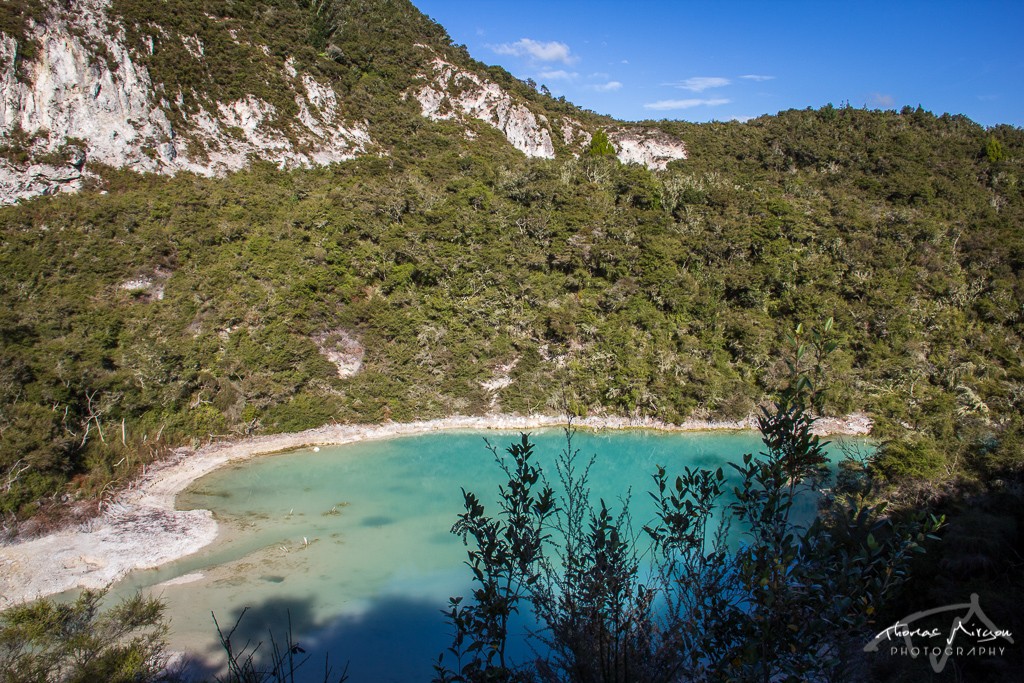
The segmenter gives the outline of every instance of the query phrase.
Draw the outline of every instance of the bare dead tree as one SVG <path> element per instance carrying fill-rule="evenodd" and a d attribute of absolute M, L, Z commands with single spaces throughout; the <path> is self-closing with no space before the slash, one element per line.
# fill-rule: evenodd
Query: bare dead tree
<path fill-rule="evenodd" d="M 13 486 L 24 472 L 28 471 L 32 467 L 28 464 L 23 464 L 23 460 L 19 458 L 8 470 L 4 476 L 5 482 L 4 480 L 3 489 L 4 493 L 9 493 Z"/>
<path fill-rule="evenodd" d="M 106 443 L 102 430 L 100 421 L 100 417 L 104 411 L 100 408 L 96 399 L 99 390 L 95 390 L 91 392 L 86 391 L 87 408 L 88 412 L 84 423 L 85 431 L 82 440 L 81 446 L 85 446 L 87 442 L 91 429 L 90 425 L 94 422 L 102 443 Z"/>

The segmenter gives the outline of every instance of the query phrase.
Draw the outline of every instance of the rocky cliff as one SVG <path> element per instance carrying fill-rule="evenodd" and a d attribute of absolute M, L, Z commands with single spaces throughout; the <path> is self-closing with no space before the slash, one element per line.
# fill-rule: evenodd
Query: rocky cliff
<path fill-rule="evenodd" d="M 421 106 L 423 115 L 433 120 L 474 118 L 485 122 L 500 130 L 515 148 L 532 157 L 554 158 L 555 152 L 546 117 L 533 112 L 525 105 L 515 102 L 511 95 L 494 83 L 475 74 L 461 69 L 437 56 L 431 63 L 432 71 L 419 77 L 426 82 L 413 93 Z"/>
<path fill-rule="evenodd" d="M 419 75 L 422 84 L 412 90 L 412 94 L 421 106 L 423 115 L 434 120 L 480 120 L 500 130 L 514 147 L 530 157 L 553 158 L 556 154 L 551 129 L 560 129 L 564 143 L 569 150 L 578 153 L 590 142 L 591 135 L 580 121 L 567 116 L 554 119 L 532 110 L 494 82 L 435 56 L 429 71 Z M 637 126 L 621 126 L 609 132 L 609 137 L 617 151 L 617 157 L 624 163 L 638 163 L 655 170 L 664 170 L 671 160 L 686 158 L 685 144 L 662 132 Z"/>
<path fill-rule="evenodd" d="M 251 94 L 179 116 L 179 124 L 171 125 L 171 102 L 157 96 L 150 73 L 127 44 L 125 27 L 110 16 L 108 0 L 75 0 L 67 11 L 54 4 L 44 24 L 31 21 L 23 39 L 0 33 L 0 135 L 9 153 L 0 162 L 0 202 L 9 203 L 18 199 L 80 188 L 89 161 L 138 171 L 169 174 L 184 170 L 208 176 L 244 168 L 252 155 L 286 167 L 334 163 L 374 149 L 365 122 L 345 120 L 335 90 L 287 61 L 281 66 L 299 114 L 289 126 L 280 125 L 274 105 Z M 203 59 L 203 44 L 198 40 L 184 40 L 197 61 Z M 34 55 L 23 60 L 18 50 L 31 41 Z"/>
<path fill-rule="evenodd" d="M 259 44 L 260 32 L 247 33 L 225 17 L 200 16 L 203 32 L 160 24 L 150 5 L 136 3 L 131 19 L 116 12 L 125 8 L 122 0 L 71 0 L 43 3 L 45 12 L 26 17 L 18 31 L 0 22 L 0 57 L 0 205 L 35 196 L 81 189 L 96 164 L 167 175 L 184 171 L 214 176 L 246 167 L 253 158 L 273 162 L 284 168 L 335 163 L 368 153 L 384 154 L 388 151 L 374 140 L 368 119 L 351 114 L 339 84 L 321 66 L 338 67 L 339 51 L 332 46 L 305 62 L 296 61 L 285 49 Z M 471 121 L 481 121 L 500 130 L 512 146 L 531 157 L 552 158 L 559 154 L 579 154 L 590 141 L 592 125 L 562 114 L 546 114 L 543 107 L 503 88 L 470 64 L 461 66 L 443 55 L 445 46 L 416 44 L 424 69 L 412 76 L 413 88 L 405 87 L 402 97 L 415 97 L 425 118 L 462 121 L 472 138 Z M 608 131 L 621 161 L 663 170 L 670 160 L 687 157 L 683 143 L 663 133 L 634 126 L 619 126 Z M 245 84 L 201 92 L 225 63 L 225 56 L 250 63 Z M 163 64 L 159 76 L 149 66 Z M 207 82 L 193 77 L 206 71 Z"/>

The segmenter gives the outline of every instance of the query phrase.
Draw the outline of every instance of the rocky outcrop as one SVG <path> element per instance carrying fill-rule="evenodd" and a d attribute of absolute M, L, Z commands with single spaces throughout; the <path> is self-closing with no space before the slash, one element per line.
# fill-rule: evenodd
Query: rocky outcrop
<path fill-rule="evenodd" d="M 0 203 L 12 203 L 16 201 L 42 195 L 51 195 L 63 192 L 75 192 L 82 188 L 83 173 L 73 166 L 57 166 L 46 164 L 32 164 L 20 167 L 0 159 Z"/>
<path fill-rule="evenodd" d="M 0 133 L 7 134 L 17 130 L 32 136 L 46 130 L 54 147 L 63 138 L 78 138 L 88 142 L 88 153 L 91 158 L 118 166 L 128 166 L 143 171 L 157 171 L 161 163 L 156 150 L 174 136 L 166 116 L 149 101 L 152 85 L 145 70 L 138 68 L 118 40 L 104 36 L 99 27 L 106 24 L 98 2 L 83 2 L 82 13 L 95 15 L 96 23 L 57 19 L 51 25 L 35 27 L 33 38 L 39 47 L 36 57 L 30 62 L 17 64 L 18 46 L 14 38 L 0 33 L 0 81 L 3 85 L 0 101 Z M 97 59 L 95 49 L 85 46 L 86 39 L 103 42 L 108 51 L 108 59 Z"/>
<path fill-rule="evenodd" d="M 314 335 L 313 340 L 319 350 L 337 369 L 338 378 L 349 377 L 357 373 L 361 368 L 365 354 L 365 348 L 352 334 L 342 329 L 337 329 Z"/>
<path fill-rule="evenodd" d="M 39 152 L 50 155 L 72 139 L 83 147 L 88 160 L 139 171 L 172 174 L 182 170 L 210 176 L 246 167 L 252 154 L 286 167 L 329 164 L 353 158 L 373 149 L 365 122 L 344 121 L 334 89 L 286 65 L 299 111 L 298 119 L 282 128 L 273 106 L 252 96 L 198 110 L 175 128 L 169 119 L 166 100 L 156 101 L 153 84 L 147 69 L 135 60 L 125 43 L 123 28 L 107 16 L 107 0 L 73 0 L 67 12 L 54 8 L 46 24 L 30 24 L 29 37 L 37 48 L 31 61 L 18 60 L 19 45 L 14 37 L 0 32 L 0 145 L 8 147 L 15 137 L 34 139 Z M 23 160 L 8 158 L 0 167 L 0 203 L 10 203 L 26 197 L 78 189 L 82 170 L 41 168 Z M 203 58 L 203 45 L 196 39 L 186 45 L 195 59 Z"/>
<path fill-rule="evenodd" d="M 254 46 L 275 78 L 273 94 L 233 94 L 230 101 L 211 93 L 183 92 L 178 82 L 155 82 L 146 65 L 160 50 L 160 40 L 184 46 L 186 57 L 200 69 L 210 50 L 197 35 L 176 35 L 173 28 L 158 26 L 160 38 L 136 36 L 138 24 L 124 25 L 110 13 L 109 0 L 50 0 L 42 24 L 28 19 L 22 36 L 0 33 L 0 205 L 35 196 L 79 190 L 89 175 L 88 164 L 94 162 L 135 171 L 168 174 L 184 171 L 210 176 L 245 168 L 253 158 L 276 163 L 283 168 L 332 164 L 377 151 L 365 122 L 347 119 L 343 102 L 333 87 L 301 69 L 294 59 L 274 58 L 269 48 Z M 581 122 L 563 115 L 547 119 L 536 105 L 479 74 L 445 60 L 429 46 L 421 45 L 431 59 L 418 84 L 404 94 L 418 101 L 424 117 L 463 122 L 466 136 L 472 138 L 482 122 L 499 130 L 516 149 L 531 157 L 552 158 L 558 153 L 582 153 L 594 132 Z M 669 161 L 686 157 L 682 143 L 662 133 L 638 127 L 624 127 L 608 131 L 621 161 L 663 170 Z M 234 28 L 224 27 L 237 45 L 248 39 Z"/>
<path fill-rule="evenodd" d="M 652 170 L 665 170 L 670 161 L 687 158 L 686 148 L 682 142 L 661 131 L 636 127 L 610 130 L 608 133 L 609 139 L 615 148 L 617 158 L 623 163 L 635 163 L 643 165 Z"/>
<path fill-rule="evenodd" d="M 469 118 L 480 120 L 500 130 L 515 148 L 532 157 L 553 158 L 555 153 L 550 131 L 545 117 L 534 113 L 524 105 L 516 102 L 511 95 L 498 85 L 471 72 L 465 71 L 438 57 L 432 61 L 432 73 L 420 76 L 427 82 L 414 91 L 413 95 L 420 104 L 423 115 L 433 120 L 462 120 Z"/>
<path fill-rule="evenodd" d="M 436 56 L 431 63 L 431 72 L 420 76 L 424 83 L 411 93 L 419 103 L 424 116 L 433 120 L 480 120 L 500 130 L 514 147 L 531 157 L 554 158 L 555 150 L 552 140 L 552 128 L 556 130 L 567 147 L 581 151 L 590 143 L 591 133 L 578 121 L 569 117 L 559 118 L 554 128 L 545 116 L 536 114 L 495 83 L 474 73 L 462 69 Z M 682 142 L 661 131 L 638 127 L 623 127 L 609 131 L 609 137 L 616 149 L 618 159 L 624 163 L 639 163 L 653 170 L 664 170 L 671 160 L 686 159 L 686 149 Z"/>
<path fill-rule="evenodd" d="M 589 144 L 593 136 L 585 129 L 581 123 L 569 117 L 565 117 L 558 122 L 564 144 L 568 146 L 583 148 Z"/>
<path fill-rule="evenodd" d="M 670 161 L 687 158 L 686 146 L 677 139 L 659 130 L 635 126 L 610 129 L 607 133 L 610 141 L 616 149 L 616 156 L 620 162 L 640 164 L 652 170 L 665 170 Z M 565 117 L 558 121 L 558 127 L 565 145 L 583 151 L 590 143 L 592 136 L 580 122 L 570 117 Z"/>

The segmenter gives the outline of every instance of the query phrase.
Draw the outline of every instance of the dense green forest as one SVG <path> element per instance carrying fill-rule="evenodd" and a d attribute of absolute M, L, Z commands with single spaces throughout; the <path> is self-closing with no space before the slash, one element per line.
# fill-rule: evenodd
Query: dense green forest
<path fill-rule="evenodd" d="M 493 140 L 465 141 L 450 126 L 413 119 L 388 154 L 322 169 L 285 172 L 264 165 L 223 179 L 142 177 L 110 170 L 98 188 L 79 195 L 42 199 L 2 209 L 2 462 L 10 480 L 1 499 L 4 513 L 26 515 L 74 476 L 85 487 L 123 476 L 149 448 L 219 435 L 302 429 L 328 422 L 399 420 L 489 411 L 492 396 L 481 384 L 506 371 L 512 381 L 494 397 L 500 410 L 625 414 L 677 421 L 693 416 L 732 418 L 746 415 L 777 388 L 782 369 L 780 340 L 799 323 L 834 318 L 842 339 L 828 374 L 830 413 L 866 410 L 878 420 L 882 437 L 902 435 L 901 445 L 882 464 L 887 474 L 927 479 L 996 474 L 1020 468 L 1022 257 L 1021 131 L 1010 127 L 987 131 L 964 119 L 919 111 L 883 112 L 830 108 L 787 112 L 741 124 L 662 124 L 688 142 L 692 157 L 659 174 L 599 157 L 529 160 Z M 340 329 L 366 349 L 362 371 L 342 380 L 316 341 Z M 989 139 L 999 140 L 1004 157 L 994 161 L 985 151 Z M 149 280 L 148 288 L 124 289 L 124 282 Z"/>
<path fill-rule="evenodd" d="M 1024 482 L 1024 130 L 1009 126 L 984 128 L 959 115 L 824 106 L 731 123 L 645 122 L 684 141 L 690 156 L 657 173 L 599 153 L 576 156 L 556 141 L 557 159 L 527 159 L 488 124 L 427 121 L 407 92 L 428 57 L 416 42 L 490 79 L 552 117 L 569 113 L 598 133 L 616 122 L 538 93 L 502 70 L 475 62 L 434 23 L 400 0 L 331 3 L 296 0 L 175 0 L 176 12 L 135 0 L 113 0 L 111 7 L 136 46 L 174 34 L 201 37 L 208 62 L 197 71 L 183 46 L 140 53 L 160 92 L 187 85 L 171 119 L 181 121 L 199 106 L 253 92 L 276 104 L 284 131 L 294 114 L 273 75 L 286 57 L 335 86 L 350 115 L 366 120 L 377 149 L 343 165 L 285 171 L 255 159 L 249 170 L 218 178 L 142 175 L 103 166 L 81 194 L 45 197 L 0 209 L 0 509 L 4 530 L 13 535 L 23 521 L 114 492 L 171 447 L 323 425 L 505 412 L 649 417 L 667 421 L 743 418 L 774 399 L 787 380 L 785 337 L 802 323 L 810 329 L 832 318 L 836 344 L 821 377 L 824 413 L 866 412 L 875 420 L 880 449 L 864 469 L 896 511 L 932 507 L 948 514 L 942 547 L 917 569 L 919 590 L 939 599 L 964 580 L 1004 606 L 992 617 L 1018 631 Z M 23 41 L 22 59 L 34 54 L 27 26 L 46 17 L 43 2 L 21 0 L 0 6 L 0 30 Z M 363 354 L 360 371 L 342 378 L 328 353 L 356 344 Z M 25 139 L 0 140 L 0 156 L 24 155 Z M 225 40 L 225 27 L 250 37 L 248 41 Z"/>

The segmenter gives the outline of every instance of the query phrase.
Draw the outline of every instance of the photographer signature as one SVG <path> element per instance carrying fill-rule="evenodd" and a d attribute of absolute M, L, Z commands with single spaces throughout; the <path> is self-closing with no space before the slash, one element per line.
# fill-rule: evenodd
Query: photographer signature
<path fill-rule="evenodd" d="M 986 616 L 979 603 L 978 594 L 971 594 L 971 602 L 945 606 L 912 614 L 878 633 L 875 638 L 864 647 L 864 652 L 876 652 L 882 642 L 902 638 L 906 646 L 897 650 L 914 658 L 921 654 L 927 654 L 934 671 L 939 674 L 952 654 L 986 654 L 996 649 L 977 646 L 1003 639 L 1013 644 L 1012 633 L 1008 630 L 999 628 Z M 943 630 L 938 628 L 912 628 L 912 624 L 922 619 L 947 612 L 963 612 L 965 609 L 966 614 L 954 618 L 948 634 L 944 636 Z M 943 647 L 934 646 L 916 647 L 911 640 L 915 637 L 932 639 L 945 636 Z M 959 635 L 972 639 L 973 648 L 967 649 L 961 646 L 954 648 L 954 643 Z M 967 625 L 976 617 L 984 626 L 972 629 Z M 893 655 L 898 648 L 892 648 Z"/>

